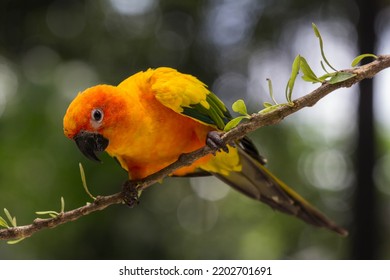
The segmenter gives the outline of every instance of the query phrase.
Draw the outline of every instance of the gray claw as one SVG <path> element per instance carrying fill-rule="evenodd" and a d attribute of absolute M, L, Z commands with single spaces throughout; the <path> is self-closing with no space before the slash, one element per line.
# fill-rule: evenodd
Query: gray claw
<path fill-rule="evenodd" d="M 207 135 L 206 141 L 206 145 L 210 147 L 214 152 L 213 153 L 215 156 L 215 151 L 219 151 L 223 150 L 225 152 L 229 152 L 227 145 L 225 143 L 221 137 L 218 131 L 210 131 Z"/>

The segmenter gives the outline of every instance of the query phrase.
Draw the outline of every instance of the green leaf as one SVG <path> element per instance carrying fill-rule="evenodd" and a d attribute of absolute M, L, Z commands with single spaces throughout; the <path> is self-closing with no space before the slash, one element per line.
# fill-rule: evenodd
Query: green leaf
<path fill-rule="evenodd" d="M 226 125 L 224 129 L 224 131 L 228 131 L 232 129 L 238 125 L 243 119 L 247 119 L 250 117 L 248 116 L 240 116 L 238 117 L 237 117 L 229 121 Z"/>
<path fill-rule="evenodd" d="M 5 208 L 4 207 L 4 212 L 6 216 L 9 221 L 12 221 L 12 216 L 11 216 L 9 211 Z"/>
<path fill-rule="evenodd" d="M 268 102 L 264 102 L 263 105 L 266 109 L 267 108 L 273 106 L 274 104 Z"/>
<path fill-rule="evenodd" d="M 322 37 L 317 26 L 313 23 L 312 22 L 312 27 L 316 36 L 319 40 L 320 48 L 322 57 L 325 62 L 332 70 L 337 71 L 328 61 L 325 55 L 324 50 Z M 327 72 L 326 69 L 325 71 Z"/>
<path fill-rule="evenodd" d="M 60 202 L 61 200 L 61 204 L 60 213 L 56 211 L 51 210 L 45 211 L 36 211 L 35 213 L 38 215 L 48 215 L 52 218 L 56 218 L 58 216 L 62 213 L 64 213 L 65 206 L 65 202 L 63 197 L 61 197 Z"/>
<path fill-rule="evenodd" d="M 60 213 L 64 213 L 65 209 L 65 202 L 63 197 L 61 195 L 61 200 L 60 198 L 61 204 Z"/>
<path fill-rule="evenodd" d="M 271 103 L 271 106 L 267 107 L 266 108 L 259 111 L 260 114 L 263 114 L 268 113 L 285 105 L 289 103 L 284 103 L 286 104 L 278 104 L 272 105 Z"/>
<path fill-rule="evenodd" d="M 83 167 L 81 163 L 79 163 L 80 174 L 83 186 L 87 194 L 94 200 L 96 199 L 90 192 L 87 185 L 85 173 Z"/>
<path fill-rule="evenodd" d="M 352 67 L 354 67 L 361 62 L 362 59 L 369 57 L 371 57 L 375 59 L 379 59 L 377 58 L 379 57 L 373 54 L 365 53 L 367 54 L 362 54 L 353 59 L 352 63 L 351 64 Z"/>
<path fill-rule="evenodd" d="M 12 245 L 16 244 L 20 242 L 26 238 L 24 237 L 20 238 L 15 240 L 7 241 L 7 244 Z"/>
<path fill-rule="evenodd" d="M 292 100 L 292 93 L 296 78 L 297 78 L 299 72 L 300 66 L 301 55 L 297 55 L 294 60 L 293 64 L 292 65 L 292 69 L 291 74 L 286 87 L 286 98 L 288 102 L 291 102 Z"/>
<path fill-rule="evenodd" d="M 273 92 L 273 88 L 271 79 L 268 78 L 266 79 L 268 83 L 269 93 L 269 94 L 271 98 L 275 104 L 277 104 L 279 103 L 275 100 Z"/>
<path fill-rule="evenodd" d="M 335 76 L 338 72 L 334 72 L 332 73 L 327 73 L 319 77 L 320 80 L 323 81 L 324 81 L 328 78 Z"/>
<path fill-rule="evenodd" d="M 312 27 L 316 37 L 321 39 L 322 42 L 322 40 L 321 35 L 318 29 L 318 28 L 315 23 L 312 23 Z"/>
<path fill-rule="evenodd" d="M 326 74 L 332 74 L 330 73 L 329 72 L 326 68 L 323 62 L 324 61 L 320 61 L 321 68 L 325 71 L 324 72 L 328 73 Z M 333 73 L 335 73 L 334 71 Z"/>
<path fill-rule="evenodd" d="M 4 212 L 7 218 L 13 227 L 16 227 L 17 225 L 16 221 L 16 217 L 12 217 L 9 211 L 5 208 L 4 207 Z"/>
<path fill-rule="evenodd" d="M 346 72 L 338 72 L 333 76 L 332 76 L 328 83 L 332 84 L 336 84 L 347 80 L 357 75 L 352 73 Z"/>
<path fill-rule="evenodd" d="M 238 99 L 240 100 L 235 101 L 232 106 L 233 111 L 234 111 L 241 114 L 242 115 L 248 116 L 247 109 L 245 103 L 242 99 Z"/>
<path fill-rule="evenodd" d="M 303 74 L 302 79 L 306 81 L 315 83 L 320 82 L 322 82 L 323 81 L 319 79 L 312 70 L 311 68 L 304 57 L 301 57 L 300 60 L 300 68 Z"/>
<path fill-rule="evenodd" d="M 53 217 L 53 214 L 55 218 L 56 217 L 60 214 L 58 212 L 51 210 L 47 210 L 49 211 L 36 211 L 35 213 L 38 215 L 48 215 L 52 217 Z"/>
<path fill-rule="evenodd" d="M 0 216 L 0 226 L 5 228 L 9 228 L 9 226 L 5 219 Z"/>

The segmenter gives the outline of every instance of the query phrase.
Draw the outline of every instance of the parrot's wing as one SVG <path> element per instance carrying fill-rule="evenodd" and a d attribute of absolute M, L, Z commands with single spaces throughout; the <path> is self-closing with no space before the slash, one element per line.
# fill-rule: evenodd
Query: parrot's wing
<path fill-rule="evenodd" d="M 222 130 L 227 122 L 231 120 L 232 117 L 224 104 L 218 97 L 207 89 L 206 85 L 193 76 L 181 73 L 171 68 L 157 68 L 154 72 L 152 79 L 155 79 L 152 88 L 156 98 L 161 104 L 181 114 L 207 125 L 215 127 L 217 129 Z"/>

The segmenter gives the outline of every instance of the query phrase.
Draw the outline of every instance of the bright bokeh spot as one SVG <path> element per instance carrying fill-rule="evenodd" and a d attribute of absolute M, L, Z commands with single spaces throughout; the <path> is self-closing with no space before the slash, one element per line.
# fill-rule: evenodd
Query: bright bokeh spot
<path fill-rule="evenodd" d="M 1 116 L 5 108 L 8 99 L 16 93 L 18 86 L 18 80 L 17 76 L 14 71 L 13 71 L 9 65 L 9 64 L 4 58 L 0 56 L 0 116 Z"/>
<path fill-rule="evenodd" d="M 206 200 L 211 201 L 216 201 L 221 199 L 225 197 L 228 193 L 230 189 L 227 185 L 220 180 L 215 177 L 211 176 L 213 177 L 204 177 L 194 178 L 190 179 L 191 185 L 192 188 L 199 197 Z"/>
<path fill-rule="evenodd" d="M 109 0 L 109 2 L 115 11 L 120 14 L 132 16 L 145 14 L 151 10 L 156 6 L 157 2 L 154 0 L 141 0 L 143 1 L 135 0 Z"/>
<path fill-rule="evenodd" d="M 194 195 L 191 195 L 184 198 L 180 203 L 177 210 L 177 214 L 178 220 L 181 226 L 186 230 L 192 233 L 197 234 L 203 233 L 208 231 L 212 229 L 216 223 L 218 218 L 218 209 L 216 205 L 212 202 L 204 200 Z"/>

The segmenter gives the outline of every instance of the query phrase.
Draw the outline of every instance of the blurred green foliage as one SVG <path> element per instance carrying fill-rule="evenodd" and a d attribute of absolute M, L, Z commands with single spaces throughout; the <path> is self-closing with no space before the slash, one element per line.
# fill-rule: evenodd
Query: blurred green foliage
<path fill-rule="evenodd" d="M 41 1 L 3 1 L 0 5 L 0 159 L 0 209 L 6 207 L 18 220 L 18 224 L 29 224 L 36 216 L 35 211 L 59 209 L 60 197 L 64 197 L 67 210 L 83 205 L 90 199 L 82 187 L 78 163 L 83 162 L 89 188 L 95 196 L 118 192 L 128 175 L 108 156 L 102 155 L 103 165 L 86 161 L 73 143 L 62 135 L 62 118 L 69 103 L 79 91 L 99 83 L 117 84 L 131 74 L 150 67 L 169 66 L 196 76 L 210 86 L 230 107 L 233 101 L 242 98 L 249 104 L 248 112 L 259 111 L 264 101 L 269 101 L 266 78 L 281 86 L 274 86 L 276 98 L 283 102 L 284 89 L 294 56 L 305 49 L 315 62 L 321 59 L 318 51 L 316 39 L 310 30 L 312 21 L 327 30 L 324 36 L 330 59 L 338 52 L 353 58 L 356 41 L 347 39 L 343 49 L 332 52 L 331 47 L 346 32 L 352 30 L 357 13 L 354 1 L 254 1 L 207 1 L 151 0 Z M 133 209 L 117 205 L 56 228 L 42 231 L 16 245 L 0 244 L 0 259 L 340 259 L 349 257 L 349 240 L 329 232 L 311 227 L 293 218 L 273 211 L 268 207 L 245 197 L 213 179 L 180 179 L 168 178 L 161 184 L 157 184 L 143 193 L 140 205 Z M 348 227 L 351 219 L 350 195 L 353 178 L 351 163 L 353 124 L 348 112 L 336 111 L 330 113 L 338 123 L 344 121 L 343 127 L 331 126 L 331 131 L 320 121 L 324 113 L 313 107 L 305 118 L 316 112 L 318 117 L 311 123 L 294 116 L 277 126 L 264 128 L 251 135 L 262 153 L 269 159 L 269 168 L 316 206 L 339 223 Z M 389 241 L 384 239 L 382 257 L 389 257 Z M 297 86 L 297 92 L 303 94 L 311 88 Z M 380 180 L 386 184 L 390 179 L 382 176 Z M 306 40 L 293 39 L 298 35 Z M 342 63 L 339 68 L 350 66 Z"/>

